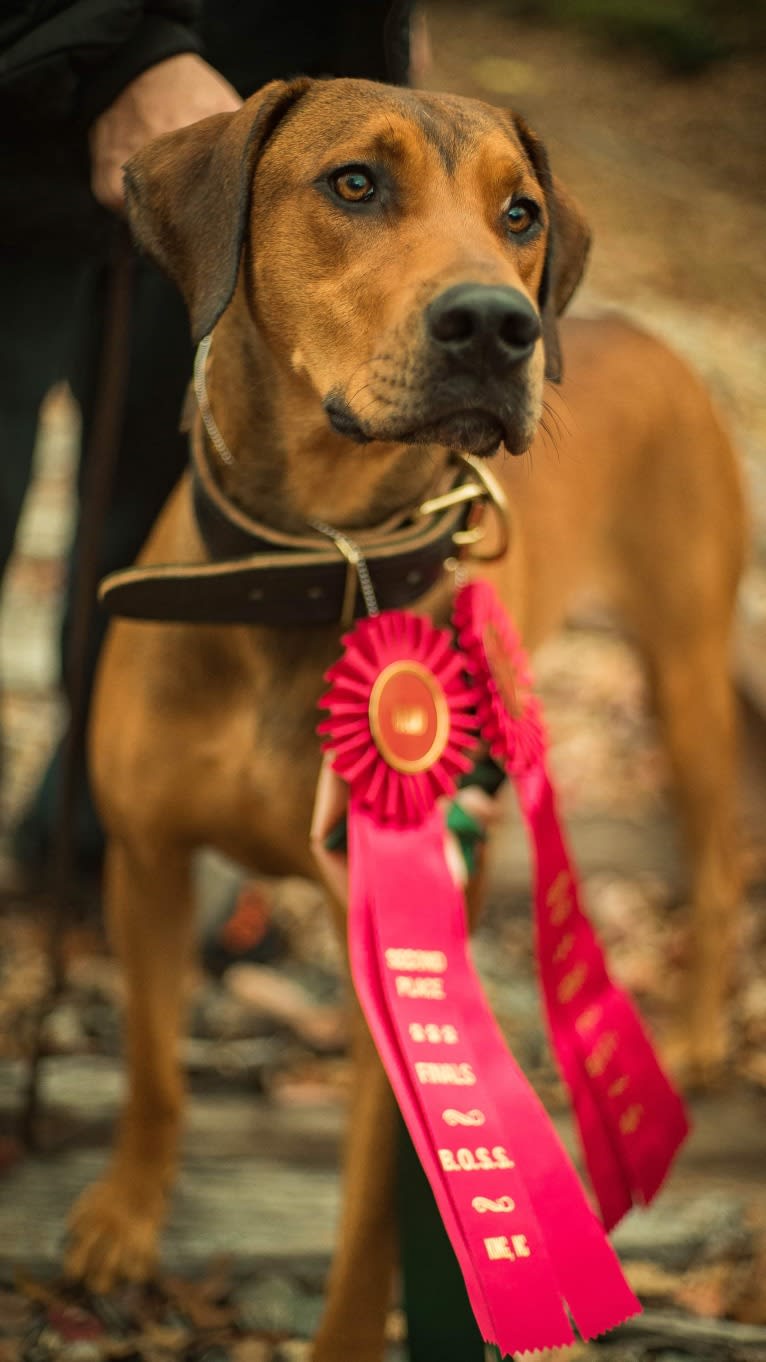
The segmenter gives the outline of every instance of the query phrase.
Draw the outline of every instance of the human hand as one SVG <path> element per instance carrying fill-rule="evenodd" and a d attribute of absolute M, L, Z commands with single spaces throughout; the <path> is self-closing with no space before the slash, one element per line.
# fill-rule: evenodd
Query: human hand
<path fill-rule="evenodd" d="M 196 54 L 182 53 L 158 63 L 135 78 L 94 122 L 90 130 L 91 186 L 95 198 L 104 206 L 118 212 L 123 209 L 124 199 L 122 168 L 127 160 L 153 138 L 178 129 L 212 114 L 235 111 L 243 103 L 234 88 L 217 72 Z"/>

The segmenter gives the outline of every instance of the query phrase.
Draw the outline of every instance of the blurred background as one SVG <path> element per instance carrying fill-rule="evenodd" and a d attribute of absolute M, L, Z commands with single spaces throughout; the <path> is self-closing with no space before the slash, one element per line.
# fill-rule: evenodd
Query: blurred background
<path fill-rule="evenodd" d="M 503 0 L 478 5 L 434 0 L 424 8 L 431 56 L 424 83 L 519 109 L 546 142 L 553 167 L 584 204 L 595 234 L 592 262 L 573 309 L 581 314 L 617 307 L 676 347 L 706 379 L 734 437 L 745 467 L 753 529 L 753 558 L 742 588 L 734 664 L 743 699 L 742 826 L 750 884 L 729 1083 L 695 1103 L 697 1134 L 656 1210 L 628 1222 L 618 1237 L 631 1279 L 648 1304 L 648 1332 L 577 1356 L 622 1359 L 766 1358 L 766 486 L 766 165 L 766 7 L 761 0 Z M 120 981 L 103 942 L 96 904 L 79 905 L 66 939 L 67 985 L 46 1026 L 41 1155 L 26 1156 L 16 1137 L 31 1019 L 46 986 L 45 900 L 22 896 L 3 846 L 0 962 L 0 1362 L 66 1357 L 85 1362 L 114 1357 L 269 1360 L 274 1340 L 296 1359 L 315 1323 L 337 1207 L 336 1157 L 348 1076 L 337 952 L 317 889 L 291 881 L 251 886 L 241 915 L 261 952 L 224 972 L 216 916 L 236 890 L 233 870 L 210 856 L 199 865 L 209 947 L 193 987 L 191 1033 L 185 1051 L 192 1092 L 186 1162 L 167 1240 L 168 1276 L 153 1298 L 126 1293 L 110 1307 L 59 1295 L 54 1283 L 65 1213 L 75 1194 L 101 1165 L 120 1091 L 119 1040 Z M 618 977 L 631 988 L 661 1036 L 677 1000 L 686 951 L 683 879 L 668 802 L 666 765 L 646 703 L 644 677 L 626 641 L 593 612 L 543 648 L 536 666 L 554 743 L 553 763 L 591 909 Z M 79 419 L 67 391 L 57 388 L 46 401 L 38 442 L 38 475 L 4 594 L 0 624 L 4 766 L 1 808 L 6 829 L 31 793 L 61 720 L 57 688 L 59 600 L 70 533 Z M 519 1059 L 566 1131 L 563 1098 L 540 1027 L 531 954 L 527 864 L 511 803 L 498 843 L 492 894 L 476 950 L 491 1000 Z M 392 1345 L 403 1326 L 393 1314 Z"/>

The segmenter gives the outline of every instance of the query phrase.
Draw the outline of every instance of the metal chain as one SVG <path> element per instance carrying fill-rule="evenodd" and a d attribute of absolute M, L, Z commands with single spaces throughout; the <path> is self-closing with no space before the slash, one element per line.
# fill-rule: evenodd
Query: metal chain
<path fill-rule="evenodd" d="M 368 616 L 373 617 L 380 613 L 377 600 L 366 560 L 359 546 L 345 534 L 323 521 L 316 520 L 309 522 L 314 529 L 332 540 L 349 563 L 355 568 Z"/>
<path fill-rule="evenodd" d="M 214 447 L 223 461 L 230 466 L 236 462 L 219 429 L 212 412 L 206 387 L 206 365 L 212 341 L 212 334 L 208 334 L 200 341 L 195 356 L 193 374 L 193 384 L 198 407 L 207 433 Z"/>

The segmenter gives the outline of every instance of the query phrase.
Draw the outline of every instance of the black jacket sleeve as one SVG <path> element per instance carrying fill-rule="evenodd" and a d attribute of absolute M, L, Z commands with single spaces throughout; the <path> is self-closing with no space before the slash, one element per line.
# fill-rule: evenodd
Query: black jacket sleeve
<path fill-rule="evenodd" d="M 23 135 L 23 127 L 73 119 L 86 124 L 103 111 L 132 79 L 164 59 L 183 52 L 199 52 L 201 45 L 198 33 L 199 4 L 193 0 L 34 0 L 4 8 L 0 22 L 0 112 L 4 115 L 5 136 L 13 136 L 13 128 L 5 120 L 10 119 Z"/>

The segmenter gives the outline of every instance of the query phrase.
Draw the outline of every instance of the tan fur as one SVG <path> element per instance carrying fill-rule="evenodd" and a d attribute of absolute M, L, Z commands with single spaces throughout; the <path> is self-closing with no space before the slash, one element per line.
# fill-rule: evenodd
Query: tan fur
<path fill-rule="evenodd" d="M 199 330 L 216 321 L 209 380 L 212 409 L 237 462 L 218 468 L 221 483 L 244 508 L 289 531 L 318 516 L 347 529 L 369 525 L 428 491 L 447 451 L 393 438 L 397 420 L 431 417 L 422 310 L 443 289 L 463 280 L 505 284 L 537 303 L 546 257 L 552 277 L 543 343 L 514 376 L 514 425 L 507 439 L 529 444 L 541 408 L 543 368 L 557 345 L 555 321 L 582 269 L 588 239 L 577 207 L 546 171 L 539 144 L 506 114 L 468 100 L 423 96 L 347 81 L 328 85 L 272 86 L 230 118 L 214 119 L 154 144 L 129 167 L 134 229 L 184 287 Z M 735 715 L 727 668 L 729 629 L 744 540 L 741 492 L 732 452 L 701 386 L 665 347 L 620 321 L 570 321 L 560 329 L 566 381 L 544 397 L 561 419 L 555 451 L 537 435 L 527 456 L 494 461 L 512 503 L 513 542 L 509 556 L 491 573 L 532 648 L 559 624 L 577 589 L 596 585 L 620 609 L 647 658 L 675 772 L 690 855 L 695 954 L 690 974 L 688 1053 L 697 1073 L 709 1073 L 724 1059 L 726 994 L 731 979 L 739 879 L 732 813 Z M 109 837 L 107 899 L 110 927 L 127 974 L 129 1093 L 111 1169 L 74 1209 L 69 1269 L 102 1290 L 118 1277 L 149 1272 L 176 1156 L 183 1091 L 176 1058 L 182 1015 L 182 963 L 191 950 L 189 855 L 199 844 L 214 845 L 260 872 L 314 875 L 308 832 L 318 765 L 315 707 L 325 669 L 338 653 L 340 628 L 297 631 L 117 623 L 108 638 L 95 703 L 92 744 L 94 778 Z M 340 1244 L 315 1354 L 319 1362 L 373 1362 L 380 1357 L 394 1254 L 392 1100 L 368 1033 L 359 1021 Z M 364 221 L 336 206 L 314 184 L 330 167 L 379 159 L 391 169 L 404 206 Z M 204 558 L 185 479 L 172 496 L 142 557 L 143 562 L 193 562 Z M 498 226 L 500 204 L 520 182 L 544 208 L 544 232 L 522 249 Z M 360 446 L 331 429 L 321 403 L 330 391 L 341 390 L 373 439 Z M 253 175 L 252 206 L 243 218 L 244 253 L 226 225 Z M 447 580 L 420 608 L 444 620 L 450 600 Z"/>

